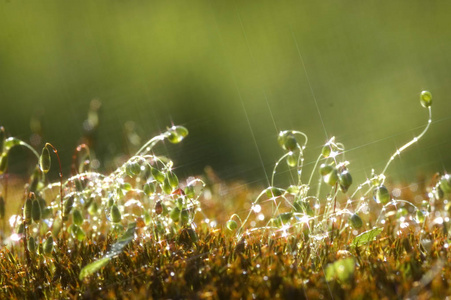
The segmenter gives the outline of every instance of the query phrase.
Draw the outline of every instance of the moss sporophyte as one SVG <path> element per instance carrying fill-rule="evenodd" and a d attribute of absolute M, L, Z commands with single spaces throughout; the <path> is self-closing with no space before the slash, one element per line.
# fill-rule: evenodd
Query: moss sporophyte
<path fill-rule="evenodd" d="M 132 156 L 110 174 L 104 175 L 91 168 L 91 153 L 88 145 L 82 144 L 74 151 L 71 177 L 64 180 L 57 149 L 47 142 L 40 153 L 25 142 L 13 137 L 7 137 L 4 128 L 0 126 L 0 173 L 6 189 L 10 149 L 20 145 L 33 152 L 37 162 L 23 193 L 24 198 L 20 213 L 8 216 L 4 212 L 9 200 L 5 192 L 0 197 L 0 216 L 3 221 L 9 219 L 11 235 L 1 241 L 6 245 L 2 250 L 2 270 L 26 265 L 26 280 L 37 284 L 43 278 L 56 283 L 54 287 L 41 285 L 40 296 L 47 297 L 58 295 L 77 297 L 76 290 L 83 290 L 87 293 L 98 293 L 99 280 L 109 283 L 116 296 L 130 291 L 124 286 L 140 282 L 140 276 L 149 276 L 150 285 L 136 290 L 146 289 L 151 296 L 177 298 L 203 290 L 196 297 L 206 297 L 208 286 L 213 297 L 276 297 L 282 291 L 285 299 L 300 286 L 311 291 L 320 285 L 330 292 L 329 296 L 352 287 L 357 290 L 354 279 L 370 265 L 373 271 L 368 276 L 377 278 L 380 271 L 369 253 L 375 253 L 374 259 L 395 265 L 405 278 L 415 278 L 419 285 L 427 286 L 429 277 L 421 277 L 415 262 L 429 256 L 439 246 L 426 242 L 440 233 L 425 230 L 438 224 L 447 229 L 451 204 L 445 198 L 451 191 L 451 177 L 447 174 L 436 176 L 427 198 L 418 205 L 393 196 L 386 181 L 386 173 L 393 160 L 414 143 L 420 140 L 431 126 L 432 94 L 424 90 L 420 95 L 420 104 L 429 111 L 427 125 L 421 133 L 396 151 L 389 159 L 380 173 L 372 170 L 371 177 L 357 185 L 352 178 L 352 165 L 345 157 L 345 146 L 332 137 L 322 146 L 310 174 L 304 175 L 304 154 L 309 140 L 305 133 L 293 130 L 281 131 L 276 139 L 284 153 L 275 164 L 268 187 L 261 190 L 251 203 L 241 203 L 243 210 L 236 205 L 229 219 L 224 222 L 224 230 L 217 229 L 216 222 L 207 214 L 215 209 L 211 196 L 226 197 L 201 179 L 190 177 L 185 181 L 178 178 L 172 159 L 153 153 L 155 145 L 161 142 L 180 143 L 189 133 L 184 126 L 173 126 L 148 141 Z M 9 292 L 19 298 L 29 296 L 34 287 L 24 291 L 17 282 L 18 277 L 11 275 L 0 279 L 3 293 Z M 226 282 L 241 277 L 249 288 L 222 295 L 217 286 L 223 286 L 223 291 L 228 291 Z M 276 186 L 275 180 L 283 163 L 292 172 L 294 183 Z M 54 153 L 58 161 L 60 182 L 48 183 L 48 174 L 52 172 L 51 161 Z M 395 239 L 394 245 L 384 250 L 376 240 L 382 234 L 381 242 Z M 399 257 L 401 247 L 408 253 L 417 250 L 408 260 Z M 124 276 L 124 267 L 137 276 L 130 278 Z M 439 242 L 448 245 L 449 236 Z M 406 235 L 407 229 L 418 235 Z M 393 263 L 386 257 L 397 257 Z M 249 193 L 239 199 L 249 199 Z M 296 278 L 296 284 L 290 282 L 291 278 Z M 7 232 L 3 225 L 2 236 Z M 238 282 L 231 286 L 242 287 Z"/>

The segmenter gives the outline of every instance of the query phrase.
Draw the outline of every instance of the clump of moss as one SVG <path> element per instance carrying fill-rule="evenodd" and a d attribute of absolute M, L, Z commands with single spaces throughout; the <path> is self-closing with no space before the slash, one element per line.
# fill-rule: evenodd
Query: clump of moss
<path fill-rule="evenodd" d="M 108 176 L 91 170 L 89 146 L 82 144 L 75 150 L 72 176 L 64 181 L 60 170 L 60 182 L 46 184 L 46 175 L 50 170 L 53 154 L 59 161 L 57 149 L 47 142 L 40 154 L 22 140 L 6 137 L 4 129 L 0 127 L 0 173 L 7 173 L 9 149 L 21 145 L 31 150 L 37 159 L 37 164 L 23 193 L 24 201 L 21 212 L 12 216 L 5 216 L 5 203 L 9 200 L 0 196 L 0 218 L 11 221 L 12 231 L 0 249 L 0 298 L 213 298 L 217 299 L 262 298 L 338 299 L 343 298 L 437 298 L 451 293 L 449 243 L 449 226 L 451 181 L 449 175 L 437 175 L 429 186 L 417 191 L 417 195 L 428 195 L 420 204 L 413 192 L 404 199 L 393 199 L 385 182 L 385 172 L 395 157 L 423 136 L 431 122 L 431 93 L 423 92 L 420 99 L 429 112 L 429 119 L 424 131 L 394 153 L 381 173 L 374 172 L 370 178 L 350 192 L 354 185 L 343 145 L 332 138 L 325 144 L 307 181 L 303 182 L 302 173 L 307 136 L 300 131 L 282 131 L 277 140 L 285 152 L 275 166 L 270 186 L 260 192 L 247 188 L 237 189 L 217 180 L 190 178 L 187 182 L 179 181 L 171 159 L 151 153 L 155 144 L 164 140 L 179 143 L 189 133 L 184 127 L 174 126 L 149 141 L 122 165 Z M 286 187 L 274 186 L 278 165 L 284 161 L 297 173 L 297 184 Z M 319 183 L 317 192 L 310 189 L 317 168 Z M 320 186 L 327 187 L 329 196 L 320 200 Z M 218 214 L 231 216 L 228 221 L 217 223 L 222 218 L 210 218 Z M 237 207 L 250 206 L 246 216 L 241 216 Z M 226 206 L 225 197 L 234 197 L 233 206 Z M 250 205 L 246 201 L 258 194 Z M 228 189 L 235 192 L 224 193 Z"/>

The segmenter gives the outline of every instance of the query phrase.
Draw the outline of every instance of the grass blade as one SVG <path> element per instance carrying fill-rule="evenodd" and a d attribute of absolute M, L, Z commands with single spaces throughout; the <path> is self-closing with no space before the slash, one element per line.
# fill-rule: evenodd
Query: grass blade
<path fill-rule="evenodd" d="M 136 226 L 136 223 L 131 223 L 128 227 L 126 232 L 112 245 L 111 250 L 106 253 L 104 257 L 89 264 L 84 267 L 80 272 L 79 279 L 81 280 L 90 275 L 96 272 L 108 264 L 111 259 L 120 254 L 128 243 L 133 240 Z"/>

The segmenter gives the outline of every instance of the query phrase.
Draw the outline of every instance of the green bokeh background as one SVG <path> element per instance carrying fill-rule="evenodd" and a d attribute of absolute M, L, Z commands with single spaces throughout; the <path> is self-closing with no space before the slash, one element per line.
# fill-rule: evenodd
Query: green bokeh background
<path fill-rule="evenodd" d="M 185 125 L 190 131 L 190 137 L 181 144 L 165 148 L 177 164 L 179 176 L 199 174 L 205 165 L 211 165 L 224 179 L 244 179 L 248 182 L 264 183 L 278 157 L 283 154 L 276 141 L 277 131 L 284 129 L 303 130 L 310 138 L 306 157 L 307 173 L 328 135 L 345 144 L 351 172 L 357 180 L 369 175 L 372 168 L 381 171 L 390 155 L 425 127 L 428 112 L 419 105 L 419 93 L 426 88 L 434 95 L 433 123 L 427 136 L 404 154 L 389 169 L 390 176 L 399 181 L 415 181 L 418 175 L 451 170 L 451 2 L 445 1 L 117 1 L 10 1 L 0 3 L 0 122 L 10 134 L 26 140 L 30 137 L 30 119 L 36 115 L 41 116 L 45 139 L 57 147 L 68 171 L 71 154 L 83 132 L 82 127 L 91 100 L 96 97 L 103 102 L 96 151 L 100 157 L 110 157 L 122 151 L 124 122 L 135 121 L 143 138 L 150 138 L 172 123 Z"/>

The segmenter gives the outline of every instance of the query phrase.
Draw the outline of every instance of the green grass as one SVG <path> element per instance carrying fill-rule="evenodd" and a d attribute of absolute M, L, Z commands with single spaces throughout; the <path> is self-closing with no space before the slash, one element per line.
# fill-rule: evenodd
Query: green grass
<path fill-rule="evenodd" d="M 105 175 L 92 170 L 89 147 L 83 144 L 77 148 L 73 158 L 72 177 L 48 184 L 46 178 L 54 157 L 59 161 L 57 149 L 46 143 L 40 154 L 26 143 L 15 138 L 6 138 L 2 127 L 0 172 L 7 174 L 9 150 L 22 145 L 32 151 L 38 163 L 24 190 L 19 192 L 24 196 L 19 212 L 11 211 L 10 198 L 2 197 L 2 244 L 0 264 L 0 297 L 29 298 L 220 298 L 356 299 L 373 298 L 440 298 L 451 293 L 450 283 L 449 224 L 451 180 L 447 174 L 435 176 L 430 182 L 407 186 L 394 186 L 386 183 L 386 171 L 397 156 L 425 134 L 431 121 L 431 94 L 423 91 L 420 102 L 429 112 L 428 124 L 421 133 L 394 153 L 380 174 L 373 170 L 371 177 L 359 184 L 352 183 L 352 164 L 345 159 L 345 146 L 331 138 L 324 146 L 310 175 L 302 174 L 308 137 L 300 131 L 281 131 L 278 141 L 285 153 L 276 163 L 269 186 L 261 191 L 249 188 L 243 183 L 226 183 L 219 180 L 210 169 L 203 178 L 177 179 L 171 159 L 153 153 L 155 144 L 165 141 L 178 144 L 188 135 L 187 128 L 174 126 L 153 138 L 112 173 Z M 274 186 L 275 178 L 285 161 L 296 183 L 284 187 Z M 8 187 L 7 177 L 3 176 L 3 191 Z"/>

